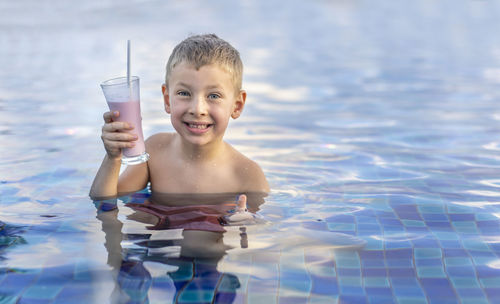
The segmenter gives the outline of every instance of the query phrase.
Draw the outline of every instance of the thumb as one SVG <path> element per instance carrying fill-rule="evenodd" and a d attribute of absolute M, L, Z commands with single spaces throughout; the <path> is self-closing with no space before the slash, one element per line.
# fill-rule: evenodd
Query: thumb
<path fill-rule="evenodd" d="M 247 196 L 245 194 L 241 194 L 238 199 L 237 205 L 238 209 L 239 210 L 243 211 L 247 209 Z"/>

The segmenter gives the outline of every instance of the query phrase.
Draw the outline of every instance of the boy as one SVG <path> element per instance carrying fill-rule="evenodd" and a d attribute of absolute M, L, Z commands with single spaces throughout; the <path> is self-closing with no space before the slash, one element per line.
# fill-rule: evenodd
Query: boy
<path fill-rule="evenodd" d="M 90 193 L 91 198 L 104 198 L 141 190 L 150 182 L 152 192 L 171 193 L 266 193 L 270 191 L 267 181 L 260 167 L 222 140 L 230 118 L 236 119 L 240 116 L 245 104 L 246 92 L 241 87 L 243 66 L 237 50 L 214 34 L 189 37 L 175 47 L 167 63 L 165 82 L 162 86 L 165 111 L 170 114 L 175 133 L 158 133 L 145 140 L 146 150 L 150 155 L 149 161 L 143 164 L 130 166 L 119 176 L 122 148 L 134 146 L 135 136 L 125 132 L 134 128 L 130 123 L 113 121 L 120 113 L 105 112 L 104 117 L 105 124 L 102 129 L 102 139 L 107 153 L 95 178 Z"/>

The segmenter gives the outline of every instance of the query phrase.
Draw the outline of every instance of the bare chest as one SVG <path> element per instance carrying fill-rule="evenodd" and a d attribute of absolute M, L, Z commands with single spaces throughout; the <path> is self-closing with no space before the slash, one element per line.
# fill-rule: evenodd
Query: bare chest
<path fill-rule="evenodd" d="M 170 159 L 166 157 L 163 162 L 158 161 L 150 163 L 150 179 L 152 190 L 165 193 L 214 193 L 239 192 L 241 186 L 235 173 L 232 167 L 228 166 L 223 166 L 214 162 L 215 163 L 192 164 Z"/>

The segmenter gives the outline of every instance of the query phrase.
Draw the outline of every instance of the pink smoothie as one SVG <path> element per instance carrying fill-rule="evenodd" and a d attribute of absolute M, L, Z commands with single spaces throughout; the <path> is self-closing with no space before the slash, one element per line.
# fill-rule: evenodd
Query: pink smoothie
<path fill-rule="evenodd" d="M 140 109 L 140 105 L 139 101 L 130 101 L 126 102 L 108 102 L 108 105 L 111 111 L 119 111 L 119 116 L 117 121 L 122 121 L 130 123 L 135 127 L 127 133 L 135 134 L 138 136 L 135 147 L 123 149 L 124 156 L 129 157 L 136 156 L 141 154 L 145 152 L 145 148 L 142 129 L 142 121 Z"/>

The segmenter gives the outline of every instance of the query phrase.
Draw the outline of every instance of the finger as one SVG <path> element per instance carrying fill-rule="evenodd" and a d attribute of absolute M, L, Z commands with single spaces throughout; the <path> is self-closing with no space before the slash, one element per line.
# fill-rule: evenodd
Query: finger
<path fill-rule="evenodd" d="M 104 138 L 103 137 L 103 142 L 105 146 L 108 150 L 119 150 L 125 148 L 130 148 L 135 146 L 136 145 L 135 142 L 125 141 L 111 141 Z"/>
<path fill-rule="evenodd" d="M 102 131 L 105 132 L 110 132 L 133 130 L 133 125 L 129 124 L 131 123 L 123 122 L 119 122 L 113 121 L 115 122 L 106 123 L 103 127 Z"/>
<path fill-rule="evenodd" d="M 113 122 L 115 119 L 119 117 L 119 111 L 108 111 L 103 114 L 104 121 L 107 123 Z"/>
<path fill-rule="evenodd" d="M 102 138 L 111 141 L 134 141 L 138 139 L 138 136 L 135 134 L 128 133 L 124 132 L 105 132 L 102 134 Z"/>
<path fill-rule="evenodd" d="M 247 196 L 245 194 L 241 194 L 238 199 L 238 203 L 237 203 L 239 211 L 240 210 L 246 210 L 247 208 Z"/>

